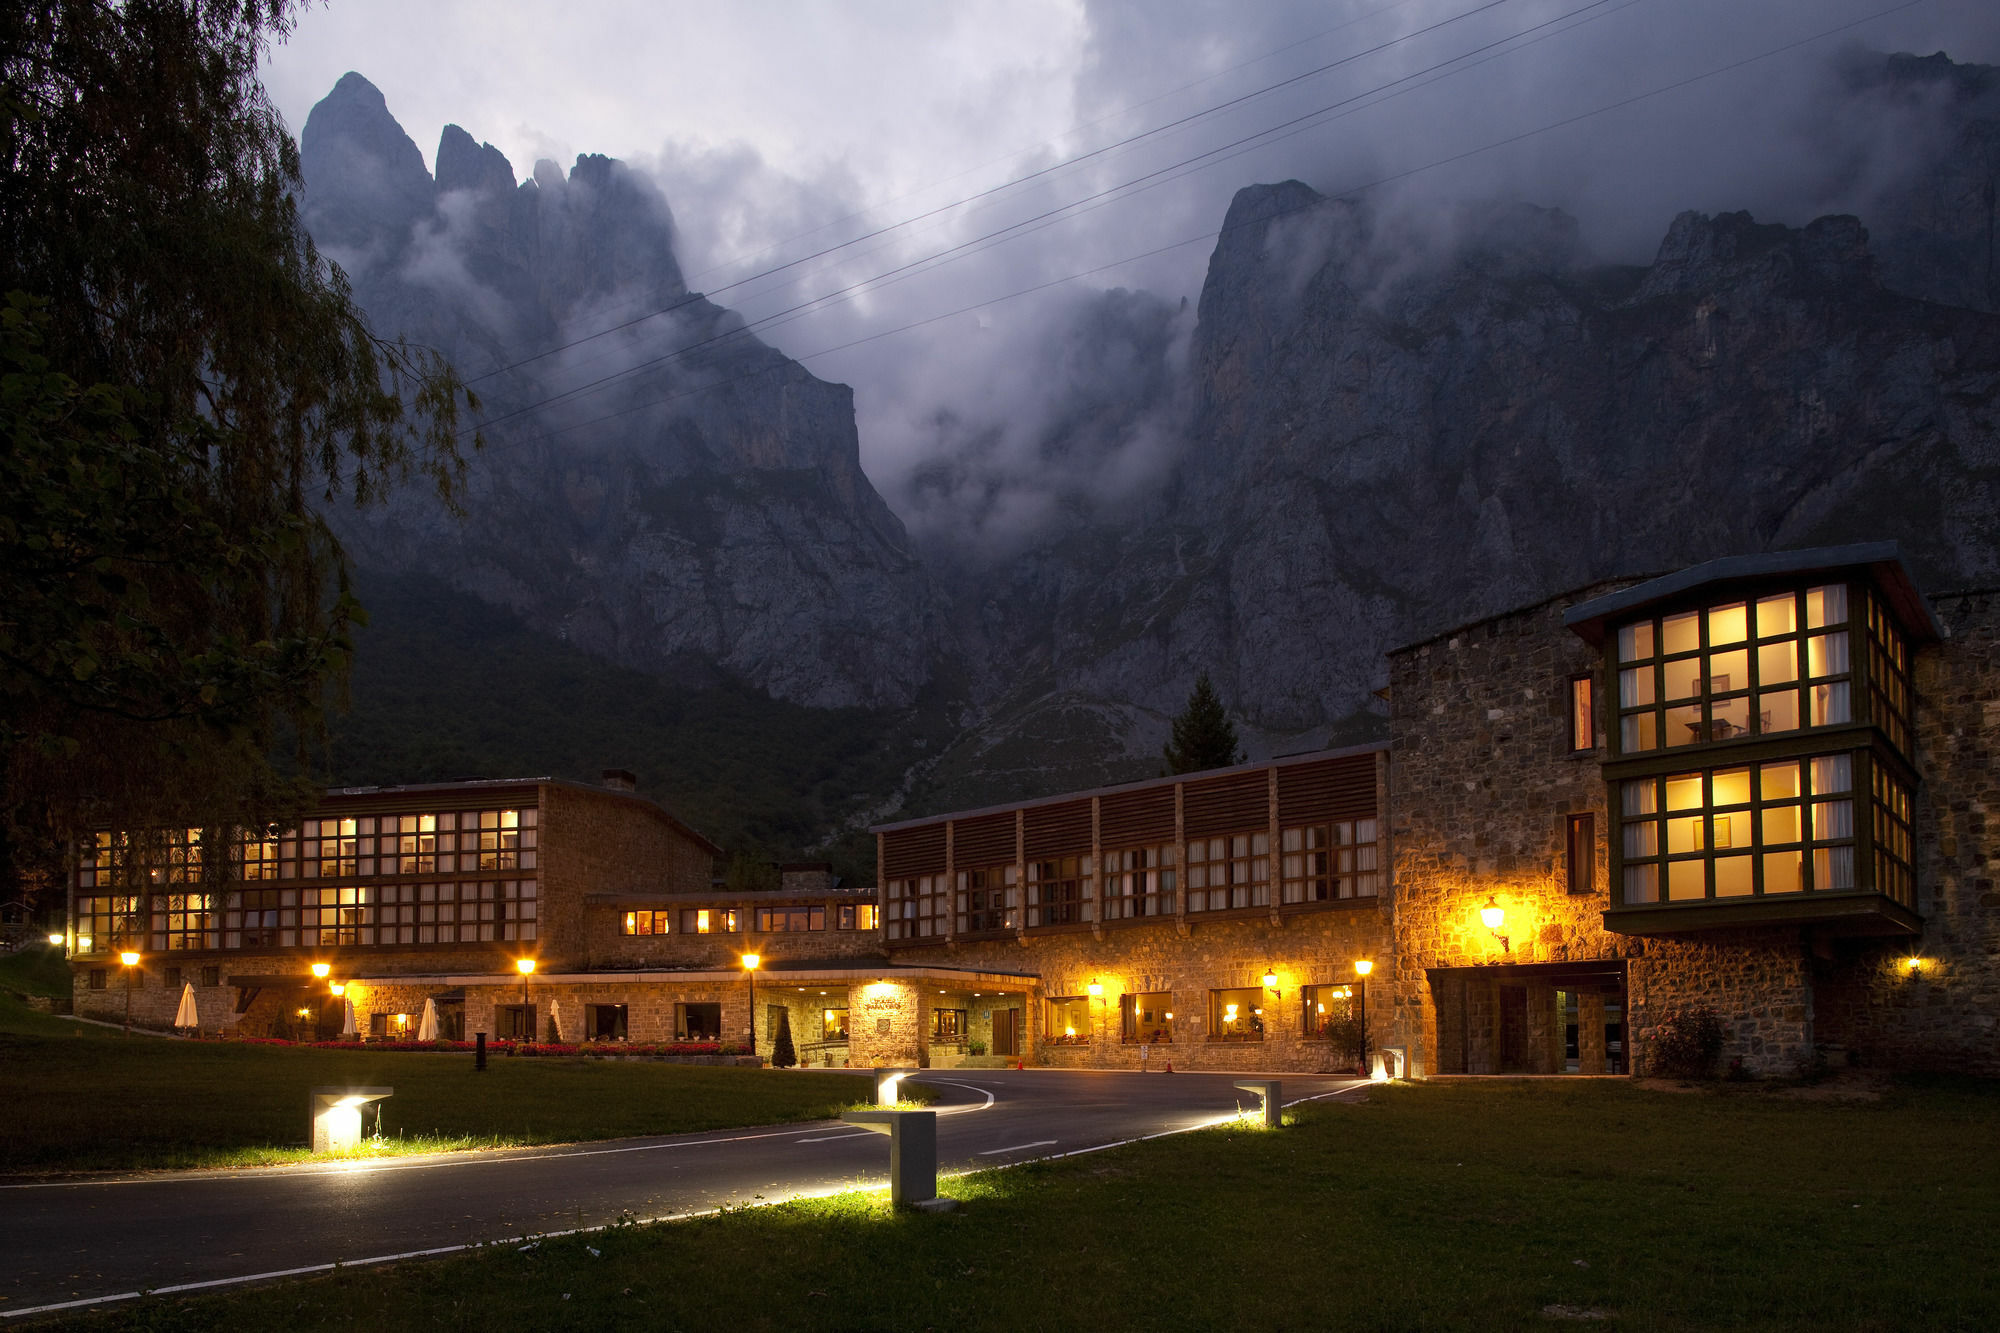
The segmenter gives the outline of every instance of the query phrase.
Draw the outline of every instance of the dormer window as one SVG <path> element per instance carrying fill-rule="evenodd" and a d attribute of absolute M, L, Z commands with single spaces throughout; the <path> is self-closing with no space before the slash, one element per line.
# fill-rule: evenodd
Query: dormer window
<path fill-rule="evenodd" d="M 1829 584 L 1638 620 L 1618 629 L 1615 645 L 1619 713 L 1617 751 L 1624 755 L 1849 723 L 1853 717 L 1847 585 Z"/>

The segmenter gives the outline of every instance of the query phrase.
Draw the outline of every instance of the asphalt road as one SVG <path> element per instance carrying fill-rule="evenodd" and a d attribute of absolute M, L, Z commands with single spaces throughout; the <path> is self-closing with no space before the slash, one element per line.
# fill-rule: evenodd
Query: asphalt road
<path fill-rule="evenodd" d="M 887 1185 L 887 1138 L 840 1122 L 820 1123 L 493 1153 L 442 1155 L 374 1163 L 228 1171 L 127 1174 L 0 1185 L 0 1319 L 43 1307 L 192 1284 L 217 1283 L 611 1223 L 680 1216 L 732 1204 Z M 1049 1071 L 929 1071 L 921 1080 L 938 1092 L 940 1171 L 948 1173 L 1054 1156 L 1198 1126 L 1258 1104 L 1227 1075 Z M 1282 1080 L 1286 1103 L 1359 1085 L 1351 1078 L 1292 1076 Z"/>

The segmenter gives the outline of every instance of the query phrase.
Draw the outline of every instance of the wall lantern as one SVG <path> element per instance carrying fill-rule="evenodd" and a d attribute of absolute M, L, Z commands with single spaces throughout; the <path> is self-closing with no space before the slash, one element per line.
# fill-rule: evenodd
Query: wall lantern
<path fill-rule="evenodd" d="M 330 976 L 330 964 L 323 962 L 316 962 L 311 965 L 311 973 L 316 979 L 325 980 Z"/>
<path fill-rule="evenodd" d="M 1268 968 L 1262 977 L 1262 983 L 1265 989 L 1281 995 L 1278 989 L 1278 978 L 1274 971 Z"/>
<path fill-rule="evenodd" d="M 1504 952 L 1510 952 L 1510 938 L 1500 930 L 1506 917 L 1504 911 L 1497 903 L 1494 897 L 1490 895 L 1488 902 L 1479 912 L 1480 919 L 1485 926 L 1500 942 Z"/>
<path fill-rule="evenodd" d="M 1103 987 L 1101 983 L 1094 979 L 1087 987 L 1088 994 L 1093 998 L 1098 998 L 1102 996 L 1103 992 Z"/>
<path fill-rule="evenodd" d="M 47 942 L 54 947 L 61 947 L 65 941 L 65 935 L 51 932 L 47 937 Z"/>
<path fill-rule="evenodd" d="M 135 951 L 124 951 L 119 955 L 121 964 L 128 968 L 138 966 L 142 955 Z"/>
<path fill-rule="evenodd" d="M 1362 959 L 1354 962 L 1354 970 L 1360 977 L 1367 978 L 1372 972 L 1373 964 L 1372 960 Z"/>
<path fill-rule="evenodd" d="M 1919 975 L 1924 965 L 1924 961 L 1920 956 L 1912 955 L 1903 960 L 1903 965 L 1912 977 Z"/>
<path fill-rule="evenodd" d="M 346 987 L 345 983 L 337 982 L 330 982 L 330 993 L 336 997 L 340 997 L 344 995 Z"/>

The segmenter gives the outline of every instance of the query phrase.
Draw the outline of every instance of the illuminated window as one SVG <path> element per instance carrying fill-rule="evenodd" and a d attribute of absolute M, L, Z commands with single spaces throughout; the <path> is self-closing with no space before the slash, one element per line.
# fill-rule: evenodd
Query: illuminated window
<path fill-rule="evenodd" d="M 1092 872 L 1092 858 L 1084 856 L 1032 861 L 1028 864 L 1028 926 L 1032 927 L 1084 924 L 1092 920 L 1091 905 L 1088 899 L 1088 880 Z"/>
<path fill-rule="evenodd" d="M 717 1003 L 678 1003 L 675 1007 L 675 1027 L 676 1039 L 686 1041 L 719 1041 L 721 1037 L 721 1005 Z"/>
<path fill-rule="evenodd" d="M 841 905 L 837 912 L 837 929 L 844 931 L 870 931 L 880 928 L 880 909 L 873 904 Z"/>
<path fill-rule="evenodd" d="M 1595 813 L 1586 812 L 1565 816 L 1566 852 L 1566 890 L 1573 895 L 1586 895 L 1594 892 L 1596 852 L 1595 831 Z"/>
<path fill-rule="evenodd" d="M 1623 858 L 1622 902 L 1632 905 L 1850 891 L 1856 888 L 1853 756 L 1836 754 L 1630 780 L 1620 784 L 1620 830 Z"/>
<path fill-rule="evenodd" d="M 1852 719 L 1847 586 L 1835 584 L 1677 613 L 1624 626 L 1617 633 L 1619 752 L 1625 754 L 1847 723 Z"/>
<path fill-rule="evenodd" d="M 1189 840 L 1187 858 L 1188 912 L 1227 910 L 1268 905 L 1268 832 L 1257 832 Z"/>
<path fill-rule="evenodd" d="M 654 911 L 632 911 L 623 914 L 620 933 L 629 936 L 664 935 L 670 933 L 672 912 L 664 910 Z"/>
<path fill-rule="evenodd" d="M 1242 1042 L 1262 1041 L 1265 1035 L 1264 1004 L 1266 993 L 1260 988 L 1210 990 L 1210 1040 Z"/>
<path fill-rule="evenodd" d="M 1177 882 L 1175 847 L 1166 845 L 1108 851 L 1103 854 L 1103 916 L 1106 921 L 1175 914 Z"/>
<path fill-rule="evenodd" d="M 1356 1056 L 1360 1054 L 1360 1027 L 1365 1011 L 1363 982 L 1314 985 L 1302 988 L 1302 1035 L 1310 1039 L 1325 1040 L 1352 1045 Z"/>
<path fill-rule="evenodd" d="M 739 929 L 739 913 L 733 909 L 689 909 L 682 909 L 680 929 L 683 933 L 703 935 L 737 933 Z"/>
<path fill-rule="evenodd" d="M 829 1042 L 844 1042 L 848 1040 L 848 1028 L 849 1014 L 847 1008 L 826 1008 L 821 1011 L 822 1023 L 822 1040 Z"/>
<path fill-rule="evenodd" d="M 411 814 L 396 817 L 394 835 L 395 873 L 406 875 L 435 875 L 440 871 L 439 854 L 453 852 L 456 846 L 455 815 Z M 447 857 L 446 870 L 455 869 L 455 858 Z M 384 848 L 385 855 L 392 849 Z"/>
<path fill-rule="evenodd" d="M 362 873 L 360 858 L 361 828 L 367 826 L 371 851 L 373 846 L 374 819 L 344 818 L 305 820 L 301 828 L 302 876 L 311 878 L 352 877 Z M 373 873 L 373 859 L 371 855 L 368 873 Z"/>
<path fill-rule="evenodd" d="M 788 908 L 759 908 L 757 912 L 757 929 L 761 932 L 783 933 L 792 932 L 823 931 L 825 927 L 825 908 L 821 906 Z"/>
<path fill-rule="evenodd" d="M 1286 829 L 1281 834 L 1282 902 L 1292 904 L 1378 896 L 1380 887 L 1377 823 L 1371 819 L 1327 823 Z"/>
<path fill-rule="evenodd" d="M 1088 1042 L 1091 1031 L 1091 1002 L 1087 995 L 1049 998 L 1045 1003 L 1045 1041 L 1052 1044 L 1078 1044 Z"/>
<path fill-rule="evenodd" d="M 942 873 L 889 880 L 885 892 L 886 937 L 889 942 L 910 942 L 944 937 L 948 896 L 947 878 Z"/>
<path fill-rule="evenodd" d="M 1121 1040 L 1127 1043 L 1147 1044 L 1173 1041 L 1173 1000 L 1170 992 L 1149 992 L 1123 994 L 1120 1000 Z"/>
<path fill-rule="evenodd" d="M 954 1008 L 933 1008 L 932 1041 L 948 1044 L 964 1044 L 969 1032 L 968 1015 L 966 1009 Z"/>
<path fill-rule="evenodd" d="M 1569 685 L 1569 748 L 1573 753 L 1595 749 L 1593 680 L 1588 674 L 1571 678 Z"/>
<path fill-rule="evenodd" d="M 218 917 L 214 910 L 215 895 L 197 893 L 156 896 L 154 902 L 156 924 L 154 947 L 170 951 L 200 950 L 217 947 Z"/>
<path fill-rule="evenodd" d="M 77 948 L 79 953 L 102 952 L 143 947 L 144 941 L 140 914 L 141 900 L 134 895 L 93 895 L 77 897 Z"/>
<path fill-rule="evenodd" d="M 520 812 L 516 810 L 480 811 L 478 839 L 478 870 L 518 869 L 521 842 Z"/>
<path fill-rule="evenodd" d="M 1015 865 L 1007 864 L 957 872 L 957 933 L 961 935 L 1012 931 L 1019 926 L 1019 896 Z"/>
<path fill-rule="evenodd" d="M 281 878 L 281 843 L 277 834 L 267 831 L 239 833 L 234 854 L 238 878 L 244 881 L 275 880 Z"/>

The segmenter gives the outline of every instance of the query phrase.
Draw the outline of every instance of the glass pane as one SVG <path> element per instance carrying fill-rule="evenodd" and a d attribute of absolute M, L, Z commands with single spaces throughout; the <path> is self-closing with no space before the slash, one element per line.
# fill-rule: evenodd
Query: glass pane
<path fill-rule="evenodd" d="M 1700 690 L 1701 660 L 1698 656 L 1667 661 L 1664 665 L 1664 699 L 1669 700 L 1678 700 L 1696 697 Z"/>
<path fill-rule="evenodd" d="M 1806 597 L 1807 624 L 1811 629 L 1847 622 L 1846 585 L 1828 585 L 1809 590 Z"/>
<path fill-rule="evenodd" d="M 1747 637 L 1747 613 L 1745 604 L 1739 603 L 1710 609 L 1709 614 L 1709 642 L 1711 646 L 1724 645 L 1743 642 Z"/>
<path fill-rule="evenodd" d="M 1652 820 L 1640 821 L 1623 825 L 1623 841 L 1624 855 L 1628 858 L 1636 859 L 1654 856 L 1658 854 L 1658 823 Z"/>
<path fill-rule="evenodd" d="M 1711 704 L 1711 740 L 1725 740 L 1749 734 L 1750 714 L 1750 702 L 1747 696 L 1738 696 L 1732 699 L 1720 700 Z"/>
<path fill-rule="evenodd" d="M 1810 725 L 1817 726 L 1845 723 L 1851 720 L 1849 683 L 1844 681 L 1812 686 L 1808 691 L 1810 702 Z"/>
<path fill-rule="evenodd" d="M 1667 820 L 1669 854 L 1685 854 L 1704 850 L 1704 835 L 1705 817 L 1695 816 Z"/>
<path fill-rule="evenodd" d="M 1649 712 L 1626 716 L 1621 721 L 1621 750 L 1626 753 L 1634 753 L 1658 748 L 1656 714 Z"/>
<path fill-rule="evenodd" d="M 1802 870 L 1802 853 L 1796 850 L 1791 851 L 1767 853 L 1763 856 L 1763 893 L 1770 894 L 1799 892 L 1803 889 Z"/>
<path fill-rule="evenodd" d="M 1667 709 L 1664 730 L 1665 744 L 1669 747 L 1700 743 L 1703 733 L 1702 710 L 1699 704 Z"/>
<path fill-rule="evenodd" d="M 1718 897 L 1749 896 L 1753 891 L 1753 857 L 1748 854 L 1716 858 L 1715 863 L 1715 892 Z"/>
<path fill-rule="evenodd" d="M 1655 697 L 1654 668 L 1649 665 L 1644 667 L 1623 669 L 1620 673 L 1620 707 L 1632 707 L 1654 703 Z"/>
<path fill-rule="evenodd" d="M 1808 674 L 1815 678 L 1847 674 L 1849 670 L 1848 636 L 1843 632 L 1810 637 L 1807 642 Z"/>
<path fill-rule="evenodd" d="M 1749 687 L 1748 666 L 1748 655 L 1746 650 L 1738 649 L 1709 655 L 1708 690 L 1710 694 L 1722 694 L 1745 690 Z"/>
<path fill-rule="evenodd" d="M 1796 597 L 1789 593 L 1760 600 L 1756 605 L 1756 628 L 1759 638 L 1766 638 L 1792 633 L 1796 628 Z"/>
<path fill-rule="evenodd" d="M 1625 816 L 1638 816 L 1652 814 L 1657 810 L 1657 792 L 1655 783 L 1649 779 L 1625 782 L 1621 789 L 1621 810 Z"/>
<path fill-rule="evenodd" d="M 1712 776 L 1712 791 L 1711 804 L 1719 808 L 1735 805 L 1747 805 L 1750 801 L 1751 784 L 1749 767 L 1717 770 Z"/>
<path fill-rule="evenodd" d="M 1624 886 L 1623 901 L 1629 904 L 1658 902 L 1659 892 L 1659 867 L 1655 864 L 1630 865 L 1624 868 Z"/>
<path fill-rule="evenodd" d="M 1812 807 L 1812 836 L 1817 841 L 1827 841 L 1852 838 L 1854 834 L 1853 827 L 1853 803 L 1849 801 L 1817 802 Z"/>
<path fill-rule="evenodd" d="M 1758 650 L 1758 669 L 1760 683 L 1767 686 L 1787 683 L 1797 679 L 1797 644 L 1794 639 L 1775 643 L 1761 645 Z"/>
<path fill-rule="evenodd" d="M 1794 730 L 1799 727 L 1799 709 L 1798 690 L 1766 691 L 1759 696 L 1759 730 L 1765 734 Z"/>
<path fill-rule="evenodd" d="M 1761 813 L 1763 844 L 1775 846 L 1800 842 L 1800 808 L 1794 805 L 1766 807 Z"/>
<path fill-rule="evenodd" d="M 1835 792 L 1843 792 L 1851 789 L 1851 764 L 1849 755 L 1833 755 L 1812 759 L 1811 764 L 1811 780 L 1813 793 L 1817 795 Z"/>
<path fill-rule="evenodd" d="M 1850 890 L 1854 888 L 1854 849 L 1850 847 L 1819 848 L 1814 851 L 1814 888 L 1819 891 Z"/>
<path fill-rule="evenodd" d="M 1622 628 L 1619 632 L 1619 661 L 1626 662 L 1645 660 L 1654 656 L 1654 641 L 1653 624 L 1649 621 Z"/>
<path fill-rule="evenodd" d="M 1687 810 L 1700 808 L 1703 802 L 1701 774 L 1687 774 L 1666 778 L 1666 800 L 1668 810 Z"/>
<path fill-rule="evenodd" d="M 1680 615 L 1668 617 L 1662 622 L 1662 642 L 1664 653 L 1671 654 L 1693 651 L 1699 647 L 1700 612 L 1688 612 Z"/>
<path fill-rule="evenodd" d="M 1722 849 L 1749 846 L 1751 841 L 1749 835 L 1751 821 L 1748 813 L 1715 815 L 1710 822 L 1709 847 L 1713 849 Z"/>
<path fill-rule="evenodd" d="M 1700 859 L 1669 862 L 1668 896 L 1670 900 L 1680 901 L 1706 898 L 1705 861 Z"/>
<path fill-rule="evenodd" d="M 1787 762 L 1762 764 L 1759 769 L 1759 785 L 1760 795 L 1764 800 L 1771 801 L 1797 797 L 1800 792 L 1800 770 L 1798 762 Z"/>

